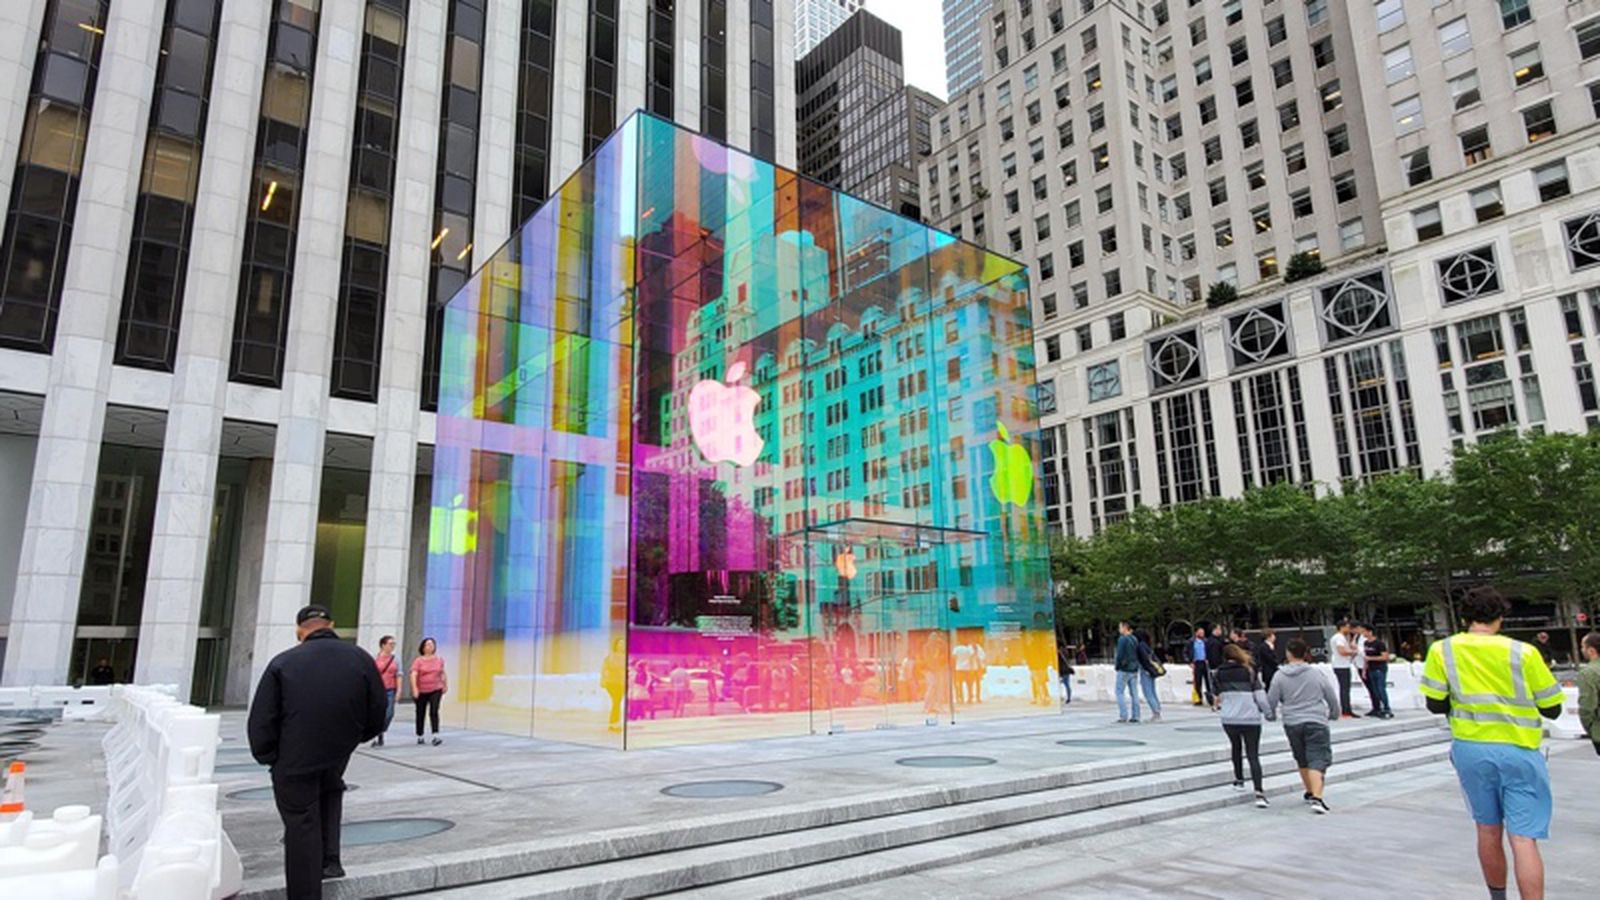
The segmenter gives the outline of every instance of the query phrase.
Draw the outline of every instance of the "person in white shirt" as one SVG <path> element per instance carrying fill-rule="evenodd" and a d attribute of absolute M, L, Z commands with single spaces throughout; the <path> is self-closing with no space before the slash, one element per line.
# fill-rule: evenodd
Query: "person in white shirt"
<path fill-rule="evenodd" d="M 955 698 L 957 702 L 970 703 L 971 687 L 971 678 L 974 664 L 972 649 L 968 644 L 958 643 L 951 649 L 955 682 Z"/>
<path fill-rule="evenodd" d="M 1353 718 L 1350 695 L 1351 675 L 1358 653 L 1358 637 L 1353 633 L 1350 621 L 1346 619 L 1338 622 L 1337 631 L 1330 640 L 1329 657 L 1337 681 L 1341 713 L 1342 718 Z"/>

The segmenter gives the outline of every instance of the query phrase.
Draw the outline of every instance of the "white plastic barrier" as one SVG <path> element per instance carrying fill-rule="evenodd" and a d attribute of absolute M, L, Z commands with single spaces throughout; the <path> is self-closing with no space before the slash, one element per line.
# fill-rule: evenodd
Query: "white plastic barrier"
<path fill-rule="evenodd" d="M 1588 735 L 1583 730 L 1578 712 L 1579 689 L 1575 686 L 1568 686 L 1563 688 L 1564 697 L 1561 716 L 1554 720 L 1544 720 L 1546 734 L 1556 739 L 1587 739 Z"/>
<path fill-rule="evenodd" d="M 107 713 L 112 698 L 113 686 L 92 686 L 78 687 L 58 686 L 0 687 L 0 709 L 24 710 L 61 711 L 64 719 L 73 720 L 98 718 Z"/>

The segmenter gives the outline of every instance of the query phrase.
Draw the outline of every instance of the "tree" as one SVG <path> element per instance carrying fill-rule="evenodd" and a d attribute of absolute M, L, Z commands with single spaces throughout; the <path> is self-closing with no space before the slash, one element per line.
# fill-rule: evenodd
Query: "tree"
<path fill-rule="evenodd" d="M 1326 268 L 1321 259 L 1319 254 L 1308 251 L 1300 251 L 1290 257 L 1285 266 L 1283 280 L 1286 284 L 1312 277 L 1323 272 Z"/>
<path fill-rule="evenodd" d="M 1206 297 L 1207 307 L 1215 309 L 1233 303 L 1238 297 L 1237 289 L 1230 283 L 1220 281 L 1212 283 L 1208 289 Z"/>

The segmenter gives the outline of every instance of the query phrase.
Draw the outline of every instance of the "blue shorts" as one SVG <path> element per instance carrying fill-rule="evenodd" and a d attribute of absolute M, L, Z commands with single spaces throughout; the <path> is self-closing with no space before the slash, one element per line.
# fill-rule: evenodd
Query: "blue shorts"
<path fill-rule="evenodd" d="M 1534 839 L 1547 839 L 1552 812 L 1552 798 L 1546 760 L 1540 751 L 1499 743 L 1453 740 L 1451 756 L 1470 813 L 1477 825 L 1502 826 L 1512 835 Z"/>

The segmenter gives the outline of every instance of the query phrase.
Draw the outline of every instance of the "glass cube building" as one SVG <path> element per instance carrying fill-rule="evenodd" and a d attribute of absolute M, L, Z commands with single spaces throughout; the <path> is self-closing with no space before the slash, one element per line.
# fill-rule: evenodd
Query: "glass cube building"
<path fill-rule="evenodd" d="M 446 718 L 454 726 L 616 747 L 709 742 L 1053 711 L 1056 657 L 1039 458 L 1032 333 L 1025 267 L 643 113 L 630 117 L 447 305 L 424 622 L 447 666 Z"/>

